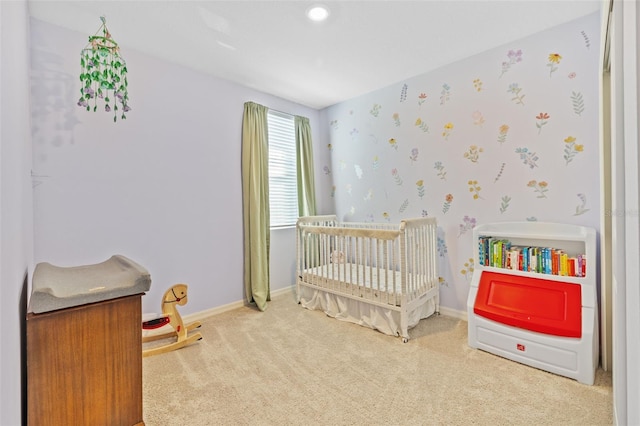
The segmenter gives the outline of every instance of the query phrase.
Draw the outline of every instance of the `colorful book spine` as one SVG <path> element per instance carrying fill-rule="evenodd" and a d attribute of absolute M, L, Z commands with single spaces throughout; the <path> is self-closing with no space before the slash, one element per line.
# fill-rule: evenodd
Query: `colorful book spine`
<path fill-rule="evenodd" d="M 586 256 L 582 254 L 571 256 L 563 250 L 550 247 L 524 246 L 513 246 L 510 240 L 497 238 L 489 236 L 478 237 L 478 261 L 480 265 L 498 268 L 560 276 L 581 277 L 586 277 Z"/>

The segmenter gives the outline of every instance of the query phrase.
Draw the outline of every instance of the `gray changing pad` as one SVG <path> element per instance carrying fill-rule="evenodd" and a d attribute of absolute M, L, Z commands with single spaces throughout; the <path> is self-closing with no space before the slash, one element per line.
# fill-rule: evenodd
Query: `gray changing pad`
<path fill-rule="evenodd" d="M 31 296 L 29 304 L 29 312 L 40 313 L 61 309 L 147 292 L 150 288 L 151 280 L 149 272 L 143 267 L 122 255 L 115 255 L 103 263 L 73 267 L 58 267 L 45 262 L 37 264 L 33 275 Z"/>

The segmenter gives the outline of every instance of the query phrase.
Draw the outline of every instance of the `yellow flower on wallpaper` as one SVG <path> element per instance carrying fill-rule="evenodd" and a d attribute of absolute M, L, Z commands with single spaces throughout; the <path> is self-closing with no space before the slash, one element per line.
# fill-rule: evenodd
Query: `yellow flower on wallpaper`
<path fill-rule="evenodd" d="M 445 201 L 443 205 L 442 211 L 443 213 L 447 213 L 449 210 L 451 206 L 451 204 L 453 200 L 453 195 L 449 193 L 445 197 Z"/>
<path fill-rule="evenodd" d="M 499 127 L 499 131 L 498 142 L 502 144 L 503 143 L 507 140 L 506 139 L 508 132 L 510 128 L 508 125 L 504 124 Z"/>
<path fill-rule="evenodd" d="M 565 146 L 564 150 L 564 154 L 563 158 L 565 159 L 567 165 L 573 160 L 576 154 L 584 151 L 584 145 L 580 144 L 576 144 L 576 138 L 572 136 L 568 136 L 568 137 L 564 139 Z"/>
<path fill-rule="evenodd" d="M 453 123 L 449 122 L 444 125 L 444 130 L 442 134 L 445 140 L 448 140 L 448 138 L 450 134 L 454 127 Z"/>
<path fill-rule="evenodd" d="M 551 68 L 550 69 L 550 77 L 552 76 L 553 72 L 554 72 L 559 68 L 555 65 L 559 65 L 560 61 L 561 61 L 562 57 L 560 54 L 556 53 L 550 53 L 548 57 L 548 62 L 547 67 Z"/>
<path fill-rule="evenodd" d="M 474 200 L 481 199 L 483 198 L 479 195 L 479 194 L 481 190 L 482 189 L 477 180 L 469 180 L 468 182 L 469 188 L 469 192 L 473 192 L 473 198 Z"/>
<path fill-rule="evenodd" d="M 528 188 L 529 187 L 534 188 L 534 191 L 540 194 L 536 197 L 539 198 L 547 198 L 545 193 L 548 191 L 547 186 L 548 188 L 548 184 L 546 181 L 542 181 L 538 182 L 536 180 L 532 180 L 527 183 Z"/>
<path fill-rule="evenodd" d="M 419 127 L 423 132 L 428 132 L 429 130 L 427 123 L 423 122 L 421 118 L 418 118 L 415 123 L 415 126 Z"/>
<path fill-rule="evenodd" d="M 556 53 L 551 53 L 553 54 L 549 54 L 548 61 L 554 63 L 559 64 L 562 57 L 560 54 Z"/>
<path fill-rule="evenodd" d="M 420 198 L 424 198 L 423 197 L 425 194 L 424 183 L 423 179 L 421 179 L 416 182 L 416 183 L 418 194 Z"/>
<path fill-rule="evenodd" d="M 479 147 L 475 145 L 470 145 L 469 150 L 464 153 L 464 158 L 469 160 L 474 163 L 478 162 L 480 153 L 484 151 L 482 147 Z"/>
<path fill-rule="evenodd" d="M 391 147 L 397 150 L 398 148 L 397 142 L 395 138 L 390 138 L 389 141 L 388 141 Z"/>

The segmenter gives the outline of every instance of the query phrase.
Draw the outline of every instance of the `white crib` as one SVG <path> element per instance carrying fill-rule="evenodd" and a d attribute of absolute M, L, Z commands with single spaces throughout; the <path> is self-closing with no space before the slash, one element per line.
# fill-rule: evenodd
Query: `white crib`
<path fill-rule="evenodd" d="M 332 317 L 376 329 L 386 334 L 402 336 L 404 343 L 409 339 L 408 330 L 417 324 L 419 320 L 439 311 L 439 280 L 437 268 L 437 226 L 435 218 L 404 219 L 398 224 L 376 223 L 338 223 L 336 216 L 311 216 L 300 218 L 297 223 L 297 237 L 296 286 L 298 302 L 308 309 L 320 309 Z"/>

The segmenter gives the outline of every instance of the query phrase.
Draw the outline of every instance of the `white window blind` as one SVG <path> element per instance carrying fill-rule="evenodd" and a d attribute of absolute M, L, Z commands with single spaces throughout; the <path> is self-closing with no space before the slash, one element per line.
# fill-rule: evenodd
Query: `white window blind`
<path fill-rule="evenodd" d="M 269 172 L 270 223 L 272 228 L 279 227 L 292 226 L 296 223 L 298 216 L 297 185 L 296 170 L 296 149 L 294 116 L 270 110 L 268 114 Z"/>

